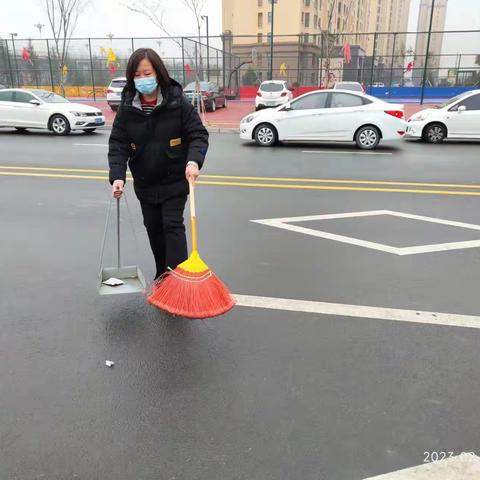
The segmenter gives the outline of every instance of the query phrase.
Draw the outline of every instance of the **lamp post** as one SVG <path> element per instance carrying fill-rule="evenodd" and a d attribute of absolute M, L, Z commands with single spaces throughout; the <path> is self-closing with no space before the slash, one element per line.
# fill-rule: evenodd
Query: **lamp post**
<path fill-rule="evenodd" d="M 206 25 L 207 43 L 207 80 L 210 81 L 210 64 L 209 45 L 209 19 L 208 15 L 202 15 L 201 18 L 206 21 Z"/>
<path fill-rule="evenodd" d="M 19 76 L 18 68 L 18 64 L 16 54 L 15 43 L 14 38 L 18 36 L 18 33 L 9 33 L 12 39 L 12 44 L 14 60 L 16 73 L 16 78 L 17 86 L 20 87 Z"/>
<path fill-rule="evenodd" d="M 277 2 L 277 0 L 269 0 L 271 4 L 271 24 L 270 45 L 270 52 L 269 73 L 269 80 L 273 80 L 273 53 L 274 49 L 273 45 L 274 39 L 274 13 L 275 5 Z"/>
<path fill-rule="evenodd" d="M 432 0 L 430 16 L 429 28 L 428 32 L 427 41 L 426 52 L 424 66 L 421 95 L 420 104 L 423 104 L 424 98 L 425 85 L 427 74 L 428 62 L 428 58 L 430 45 L 432 26 L 433 20 L 433 16 L 435 5 L 435 0 Z"/>
<path fill-rule="evenodd" d="M 45 26 L 45 25 L 40 23 L 39 21 L 38 23 L 34 24 L 34 27 L 38 29 L 39 31 L 40 37 L 42 37 L 42 31 Z"/>

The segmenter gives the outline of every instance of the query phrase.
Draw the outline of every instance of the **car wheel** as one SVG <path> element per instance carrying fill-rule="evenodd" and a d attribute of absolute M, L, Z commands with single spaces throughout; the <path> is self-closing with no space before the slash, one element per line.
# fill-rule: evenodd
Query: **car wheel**
<path fill-rule="evenodd" d="M 368 150 L 376 148 L 380 141 L 381 136 L 379 131 L 376 127 L 372 126 L 365 126 L 360 128 L 357 132 L 355 136 L 355 141 L 358 148 Z"/>
<path fill-rule="evenodd" d="M 214 99 L 211 104 L 210 109 L 211 112 L 215 112 L 217 108 L 216 103 L 216 102 Z"/>
<path fill-rule="evenodd" d="M 111 110 L 115 112 L 118 110 L 118 106 L 116 105 L 110 105 Z"/>
<path fill-rule="evenodd" d="M 68 120 L 62 115 L 55 115 L 51 118 L 49 126 L 54 134 L 60 136 L 69 134 L 71 129 Z"/>
<path fill-rule="evenodd" d="M 84 134 L 89 134 L 94 133 L 96 129 L 94 128 L 90 129 L 86 129 L 82 130 L 86 133 Z"/>
<path fill-rule="evenodd" d="M 278 140 L 278 135 L 276 129 L 272 125 L 266 124 L 262 124 L 255 128 L 254 135 L 254 139 L 258 146 L 269 147 L 276 144 Z"/>
<path fill-rule="evenodd" d="M 27 128 L 23 127 L 15 127 L 16 130 L 20 132 L 26 132 Z"/>
<path fill-rule="evenodd" d="M 429 143 L 441 143 L 446 138 L 447 134 L 446 128 L 440 124 L 432 124 L 427 126 L 424 130 L 423 135 L 423 139 Z"/>

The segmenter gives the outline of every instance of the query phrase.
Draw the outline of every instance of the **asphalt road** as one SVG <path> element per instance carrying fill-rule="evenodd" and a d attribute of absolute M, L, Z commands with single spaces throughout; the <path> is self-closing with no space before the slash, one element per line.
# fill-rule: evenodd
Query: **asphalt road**
<path fill-rule="evenodd" d="M 197 191 L 201 256 L 236 294 L 278 299 L 333 303 L 333 313 L 323 314 L 239 306 L 227 316 L 202 322 L 170 318 L 146 304 L 142 296 L 98 297 L 95 292 L 99 253 L 109 196 L 106 180 L 106 132 L 55 139 L 44 132 L 21 134 L 0 129 L 0 197 L 2 234 L 0 296 L 0 479 L 199 480 L 358 480 L 423 463 L 426 452 L 480 452 L 478 295 L 480 252 L 480 168 L 478 143 L 448 143 L 437 147 L 409 141 L 385 146 L 368 155 L 349 145 L 299 145 L 262 149 L 241 143 L 234 134 L 212 135 L 210 153 Z M 139 245 L 137 249 L 123 211 L 125 262 L 138 262 L 149 280 L 154 270 L 138 206 L 129 182 L 130 205 Z M 436 324 L 442 313 L 469 316 L 464 327 Z M 370 317 L 371 307 L 394 309 L 401 321 Z M 431 324 L 409 318 L 417 311 L 436 312 Z M 110 230 L 106 262 L 112 262 L 114 252 Z M 114 368 L 105 367 L 105 359 L 115 361 Z M 352 314 L 344 314 L 346 306 L 355 306 Z"/>

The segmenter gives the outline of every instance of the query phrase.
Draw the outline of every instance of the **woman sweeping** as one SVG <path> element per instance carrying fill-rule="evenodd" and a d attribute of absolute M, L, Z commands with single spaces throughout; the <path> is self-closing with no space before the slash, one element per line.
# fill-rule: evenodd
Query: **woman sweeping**
<path fill-rule="evenodd" d="M 112 194 L 116 199 L 122 196 L 126 179 L 127 162 L 132 174 L 135 194 L 140 201 L 144 224 L 147 231 L 156 266 L 156 279 L 169 269 L 173 269 L 188 258 L 187 246 L 183 214 L 189 190 L 189 181 L 195 182 L 203 164 L 208 147 L 208 134 L 194 108 L 185 98 L 180 84 L 170 78 L 165 66 L 158 54 L 152 49 L 143 48 L 135 51 L 129 59 L 126 75 L 127 82 L 123 92 L 121 104 L 115 119 L 109 141 L 109 179 L 112 186 Z"/>

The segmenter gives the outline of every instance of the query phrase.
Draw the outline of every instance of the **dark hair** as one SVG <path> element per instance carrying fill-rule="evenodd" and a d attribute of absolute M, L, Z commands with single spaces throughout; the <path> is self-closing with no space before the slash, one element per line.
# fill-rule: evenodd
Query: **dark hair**
<path fill-rule="evenodd" d="M 131 94 L 135 93 L 135 86 L 134 82 L 135 74 L 141 61 L 146 58 L 150 61 L 156 74 L 157 79 L 159 86 L 164 93 L 170 84 L 170 78 L 164 63 L 158 54 L 153 49 L 147 48 L 141 48 L 132 53 L 128 61 L 126 74 L 127 82 L 124 91 L 127 93 Z"/>

